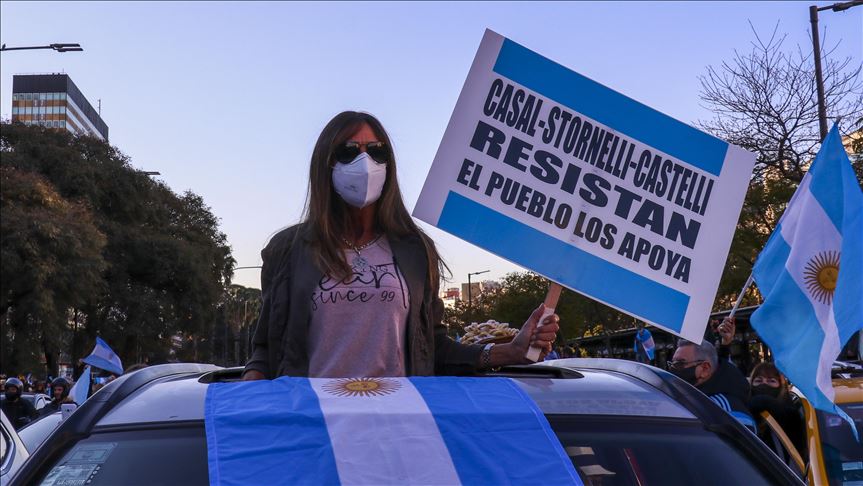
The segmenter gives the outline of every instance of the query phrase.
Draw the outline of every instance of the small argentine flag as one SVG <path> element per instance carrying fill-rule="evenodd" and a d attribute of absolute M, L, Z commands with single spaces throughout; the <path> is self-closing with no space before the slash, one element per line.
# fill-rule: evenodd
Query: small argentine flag
<path fill-rule="evenodd" d="M 98 368 L 108 371 L 118 376 L 123 374 L 123 368 L 121 360 L 117 355 L 104 340 L 97 336 L 96 339 L 96 344 L 91 354 L 81 361 L 92 366 Z"/>
<path fill-rule="evenodd" d="M 210 485 L 340 485 L 399 485 L 418 484 L 431 485 L 582 484 L 572 464 L 541 411 L 515 383 L 505 378 L 473 378 L 439 377 L 318 379 L 283 377 L 276 380 L 210 384 L 205 400 L 205 422 L 208 450 Z"/>
<path fill-rule="evenodd" d="M 838 126 L 834 125 L 823 143 L 818 155 L 793 196 L 773 233 L 758 258 L 752 274 L 765 300 L 751 318 L 754 328 L 773 352 L 777 366 L 817 409 L 849 418 L 834 405 L 834 391 L 831 380 L 831 368 L 842 347 L 855 332 L 863 328 L 863 194 L 841 142 Z"/>
<path fill-rule="evenodd" d="M 75 383 L 69 392 L 68 396 L 72 398 L 75 403 L 80 406 L 86 401 L 89 396 L 91 381 L 91 370 L 90 366 L 87 366 L 79 378 Z"/>
<path fill-rule="evenodd" d="M 638 346 L 640 343 L 644 350 L 649 360 L 653 360 L 655 356 L 655 343 L 651 333 L 646 328 L 642 328 L 636 332 L 636 337 L 635 352 L 638 356 Z"/>

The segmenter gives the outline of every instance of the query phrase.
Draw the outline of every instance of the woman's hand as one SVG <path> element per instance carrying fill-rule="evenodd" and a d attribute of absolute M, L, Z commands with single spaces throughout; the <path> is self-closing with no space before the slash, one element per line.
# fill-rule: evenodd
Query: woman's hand
<path fill-rule="evenodd" d="M 248 370 L 243 374 L 242 379 L 244 381 L 248 381 L 265 380 L 266 378 L 264 374 L 259 371 L 255 370 Z"/>
<path fill-rule="evenodd" d="M 538 325 L 546 306 L 542 303 L 531 315 L 524 324 L 519 332 L 510 343 L 493 346 L 490 358 L 491 366 L 498 366 L 514 364 L 527 364 L 532 362 L 525 357 L 531 345 L 542 348 L 539 361 L 542 361 L 551 350 L 559 328 L 559 316 L 553 313 L 544 319 L 541 326 Z"/>

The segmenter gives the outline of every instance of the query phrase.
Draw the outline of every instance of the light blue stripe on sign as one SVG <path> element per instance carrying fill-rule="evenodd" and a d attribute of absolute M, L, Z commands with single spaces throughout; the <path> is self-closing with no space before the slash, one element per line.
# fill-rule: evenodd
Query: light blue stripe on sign
<path fill-rule="evenodd" d="M 672 330 L 680 332 L 690 299 L 687 295 L 606 261 L 479 204 L 454 192 L 450 192 L 436 226 L 509 260 L 538 272 L 562 284 Z"/>
<path fill-rule="evenodd" d="M 728 147 L 726 142 L 677 120 L 598 83 L 536 53 L 510 40 L 505 39 L 493 69 L 495 73 L 510 79 L 554 101 L 639 141 L 716 176 L 720 174 Z"/>
<path fill-rule="evenodd" d="M 208 386 L 205 404 L 205 416 L 210 482 L 213 486 L 250 485 L 336 485 L 340 484 L 333 452 L 325 421 L 316 395 L 307 379 L 285 377 L 271 381 L 267 380 L 233 383 L 215 383 Z"/>
<path fill-rule="evenodd" d="M 570 485 L 582 483 L 571 462 L 544 416 L 534 403 L 514 382 L 507 378 L 412 377 L 410 381 L 422 396 L 433 416 L 450 453 L 462 484 L 467 485 L 540 484 Z"/>

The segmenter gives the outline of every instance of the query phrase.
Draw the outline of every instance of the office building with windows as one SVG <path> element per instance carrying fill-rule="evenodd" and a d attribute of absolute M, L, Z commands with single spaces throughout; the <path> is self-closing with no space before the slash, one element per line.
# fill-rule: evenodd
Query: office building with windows
<path fill-rule="evenodd" d="M 12 114 L 12 121 L 43 126 L 51 128 L 64 129 L 76 134 L 87 134 L 108 141 L 108 127 L 97 111 L 84 96 L 68 75 L 64 74 L 13 75 Z"/>

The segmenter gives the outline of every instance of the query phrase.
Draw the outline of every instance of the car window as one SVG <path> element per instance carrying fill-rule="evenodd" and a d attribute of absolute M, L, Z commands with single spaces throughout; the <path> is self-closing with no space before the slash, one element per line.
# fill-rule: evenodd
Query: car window
<path fill-rule="evenodd" d="M 830 486 L 839 486 L 855 484 L 863 484 L 863 445 L 854 438 L 850 424 L 838 415 L 817 411 L 824 463 Z M 851 403 L 849 404 L 841 404 L 840 408 L 854 420 L 857 430 L 863 433 L 863 403 Z"/>
<path fill-rule="evenodd" d="M 7 432 L 4 427 L 0 427 L 0 468 L 6 461 L 7 455 L 11 450 L 11 444 L 10 437 L 8 437 Z"/>
<path fill-rule="evenodd" d="M 674 484 L 689 484 L 725 486 L 729 484 L 766 485 L 772 482 L 758 467 L 732 445 L 713 433 L 705 430 L 698 421 L 690 420 L 662 420 L 559 416 L 549 416 L 549 421 L 585 484 L 589 486 L 650 486 Z"/>
<path fill-rule="evenodd" d="M 78 484 L 93 486 L 110 486 L 121 485 L 134 486 L 185 485 L 209 485 L 208 475 L 206 441 L 203 422 L 199 426 L 175 426 L 171 428 L 93 433 L 86 439 L 78 442 L 57 461 L 49 465 L 40 474 L 40 480 L 35 483 L 47 486 Z"/>

